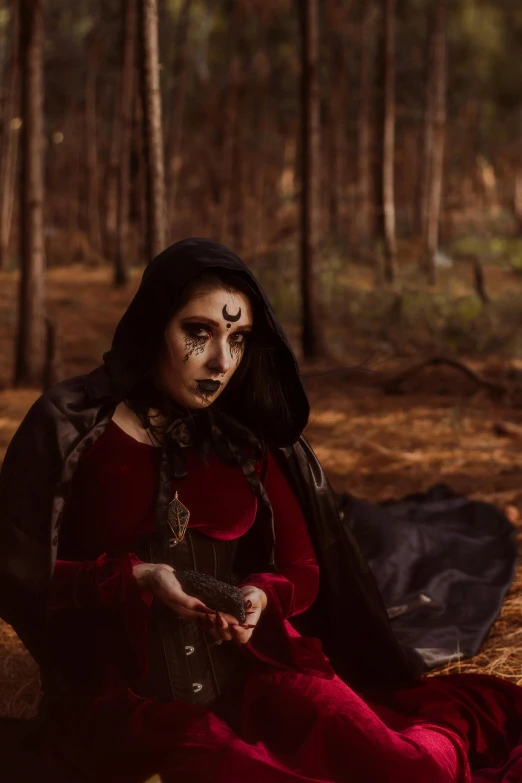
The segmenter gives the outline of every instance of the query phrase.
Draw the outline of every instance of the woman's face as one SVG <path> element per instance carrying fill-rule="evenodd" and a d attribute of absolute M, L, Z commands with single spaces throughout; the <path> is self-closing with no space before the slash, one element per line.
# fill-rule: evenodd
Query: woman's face
<path fill-rule="evenodd" d="M 223 391 L 240 364 L 253 323 L 252 307 L 247 296 L 240 292 L 227 292 L 219 289 L 194 294 L 186 305 L 173 316 L 165 329 L 165 347 L 158 364 L 157 384 L 179 404 L 192 409 L 208 407 Z"/>

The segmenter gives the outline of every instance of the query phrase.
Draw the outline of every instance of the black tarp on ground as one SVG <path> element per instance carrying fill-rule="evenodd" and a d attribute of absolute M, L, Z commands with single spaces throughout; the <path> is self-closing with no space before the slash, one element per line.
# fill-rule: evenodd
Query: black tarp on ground
<path fill-rule="evenodd" d="M 344 523 L 351 526 L 383 594 L 396 636 L 403 649 L 415 649 L 422 657 L 427 669 L 460 657 L 471 657 L 477 653 L 500 610 L 504 597 L 514 578 L 517 558 L 517 550 L 514 527 L 502 512 L 494 506 L 458 495 L 445 485 L 437 485 L 426 493 L 408 496 L 402 500 L 378 505 L 346 495 L 341 496 L 339 505 L 344 516 Z"/>

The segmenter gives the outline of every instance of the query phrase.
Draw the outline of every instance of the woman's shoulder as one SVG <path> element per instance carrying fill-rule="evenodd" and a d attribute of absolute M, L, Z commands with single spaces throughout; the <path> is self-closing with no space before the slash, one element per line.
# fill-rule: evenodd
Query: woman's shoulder
<path fill-rule="evenodd" d="M 30 433 L 33 441 L 53 432 L 61 439 L 71 430 L 71 436 L 75 437 L 84 430 L 92 425 L 93 415 L 100 407 L 103 401 L 89 393 L 89 381 L 91 374 L 75 376 L 64 380 L 45 390 L 32 404 L 20 425 L 13 440 L 17 440 Z"/>
<path fill-rule="evenodd" d="M 58 412 L 77 412 L 94 407 L 99 407 L 101 398 L 109 396 L 109 387 L 106 381 L 106 372 L 102 366 L 90 373 L 75 376 L 61 381 L 45 390 L 36 400 L 31 409 L 35 414 L 45 415 L 52 415 Z"/>

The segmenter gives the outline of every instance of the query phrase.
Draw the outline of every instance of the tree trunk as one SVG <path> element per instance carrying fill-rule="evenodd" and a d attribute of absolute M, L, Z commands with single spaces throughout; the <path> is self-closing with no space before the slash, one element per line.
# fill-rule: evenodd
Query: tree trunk
<path fill-rule="evenodd" d="M 425 85 L 423 129 L 421 140 L 420 163 L 418 178 L 418 187 L 416 205 L 416 214 L 417 232 L 419 236 L 424 239 L 426 235 L 428 208 L 429 187 L 433 149 L 433 103 L 434 91 L 433 86 L 434 66 L 434 44 L 435 40 L 434 29 L 434 16 L 431 8 L 427 16 L 428 38 L 424 81 Z"/>
<path fill-rule="evenodd" d="M 105 219 L 104 227 L 105 241 L 105 253 L 108 259 L 116 266 L 118 247 L 119 182 L 122 137 L 121 128 L 122 112 L 123 66 L 117 77 L 116 91 L 112 119 L 111 138 L 108 161 L 106 170 Z M 124 17 L 127 13 L 127 4 L 125 4 Z"/>
<path fill-rule="evenodd" d="M 89 241 L 96 254 L 102 254 L 102 242 L 100 218 L 98 158 L 97 129 L 96 86 L 99 64 L 99 45 L 96 28 L 89 43 L 88 50 L 85 95 L 85 126 L 86 160 L 87 210 L 87 225 Z"/>
<path fill-rule="evenodd" d="M 435 257 L 438 249 L 442 196 L 444 149 L 446 117 L 446 47 L 447 0 L 437 0 L 434 31 L 433 64 L 434 71 L 433 80 L 433 131 L 432 158 L 431 162 L 426 233 L 426 271 L 429 283 L 433 285 L 436 281 Z"/>
<path fill-rule="evenodd" d="M 242 79 L 238 87 L 236 111 L 236 118 L 233 137 L 233 143 L 231 173 L 229 189 L 230 196 L 229 201 L 229 213 L 227 223 L 227 233 L 236 251 L 242 252 L 244 244 L 246 186 L 245 179 L 245 128 L 248 121 L 245 115 L 245 85 Z"/>
<path fill-rule="evenodd" d="M 384 0 L 384 115 L 383 138 L 383 161 L 382 178 L 385 256 L 384 275 L 387 282 L 392 283 L 395 278 L 396 243 L 395 226 L 395 205 L 394 182 L 395 148 L 395 12 L 396 0 Z"/>
<path fill-rule="evenodd" d="M 183 0 L 177 24 L 176 45 L 176 54 L 175 85 L 173 99 L 173 105 L 170 126 L 170 135 L 168 149 L 168 191 L 167 204 L 168 210 L 175 214 L 176 210 L 176 201 L 179 172 L 181 168 L 181 148 L 182 142 L 187 73 L 190 14 L 191 0 Z"/>
<path fill-rule="evenodd" d="M 8 251 L 12 225 L 12 219 L 15 196 L 19 137 L 20 129 L 12 124 L 17 116 L 19 109 L 20 72 L 19 57 L 19 15 L 18 0 L 11 0 L 10 4 L 11 26 L 10 24 L 11 52 L 5 79 L 5 86 L 6 94 L 4 102 L 2 122 L 2 140 L 0 154 L 0 269 L 4 268 Z"/>
<path fill-rule="evenodd" d="M 318 26 L 318 7 L 317 0 L 301 0 L 299 5 L 301 28 L 302 64 L 301 87 L 301 109 L 302 113 L 301 134 L 302 179 L 301 194 L 301 284 L 302 306 L 302 345 L 304 357 L 317 357 L 326 354 L 326 342 L 324 332 L 323 315 L 320 300 L 319 254 L 318 250 L 320 215 L 320 111 L 318 65 L 319 35 Z"/>
<path fill-rule="evenodd" d="M 130 251 L 130 209 L 131 163 L 134 103 L 136 80 L 136 53 L 138 32 L 137 27 L 137 0 L 124 0 L 124 11 L 123 54 L 121 71 L 119 133 L 120 144 L 119 157 L 117 244 L 114 273 L 114 285 L 118 287 L 126 285 L 129 281 Z"/>
<path fill-rule="evenodd" d="M 375 50 L 375 36 L 376 8 L 373 0 L 366 0 L 361 32 L 361 48 L 358 115 L 357 122 L 357 185 L 358 199 L 356 219 L 356 229 L 357 243 L 362 246 L 368 245 L 372 236 L 375 219 L 373 212 L 372 183 L 373 175 L 371 148 L 372 136 L 371 130 L 373 82 L 373 62 Z"/>
<path fill-rule="evenodd" d="M 151 255 L 148 241 L 148 226 L 149 216 L 147 186 L 148 170 L 145 155 L 145 135 L 143 111 L 142 91 L 140 85 L 139 75 L 137 72 L 136 87 L 134 92 L 133 115 L 132 147 L 131 154 L 131 182 L 130 231 L 136 226 L 138 241 L 134 241 L 135 249 L 135 256 L 140 259 Z"/>
<path fill-rule="evenodd" d="M 40 387 L 43 382 L 46 352 L 46 331 L 44 289 L 44 267 L 43 204 L 44 185 L 43 172 L 43 47 L 44 39 L 43 16 L 43 0 L 20 0 L 20 38 L 22 102 L 22 149 L 20 195 L 20 276 L 19 309 L 15 375 L 15 385 Z"/>
<path fill-rule="evenodd" d="M 339 36 L 339 31 L 342 27 L 343 20 L 341 13 L 342 9 L 339 5 L 337 0 L 327 0 L 326 12 L 327 12 L 329 51 L 328 67 L 329 73 L 329 93 L 326 98 L 325 110 L 327 129 L 327 158 L 326 162 L 327 180 L 326 186 L 327 196 L 328 231 L 333 236 L 337 237 L 339 233 L 339 186 L 341 178 L 339 168 L 342 159 L 340 155 L 341 138 L 345 132 L 341 111 L 343 104 L 343 73 L 345 69 L 343 50 Z"/>
<path fill-rule="evenodd" d="M 258 25 L 256 37 L 257 49 L 253 56 L 256 78 L 254 89 L 254 99 L 252 125 L 256 153 L 250 156 L 250 166 L 245 178 L 250 183 L 251 207 L 248 223 L 248 244 L 254 255 L 259 255 L 268 244 L 267 231 L 270 199 L 279 198 L 279 190 L 277 181 L 271 192 L 267 186 L 276 168 L 276 181 L 280 173 L 276 162 L 274 166 L 274 147 L 280 137 L 276 129 L 274 114 L 265 109 L 270 96 L 272 71 L 267 49 L 268 27 L 266 20 L 262 17 L 258 19 Z"/>
<path fill-rule="evenodd" d="M 236 200 L 234 196 L 241 184 L 235 166 L 237 157 L 238 137 L 238 128 L 240 121 L 242 96 L 241 73 L 242 65 L 238 49 L 238 44 L 240 24 L 240 6 L 238 1 L 234 0 L 233 6 L 230 7 L 230 21 L 228 35 L 228 49 L 230 56 L 223 123 L 221 183 L 221 226 L 220 233 L 223 243 L 230 242 L 234 219 L 232 214 Z M 239 157 L 239 165 L 243 161 Z"/>
<path fill-rule="evenodd" d="M 147 166 L 147 198 L 148 220 L 147 241 L 150 259 L 166 248 L 166 213 L 165 190 L 164 154 L 162 124 L 162 109 L 159 72 L 158 23 L 157 0 L 140 0 L 140 28 L 142 36 L 141 59 L 145 147 L 145 155 Z"/>

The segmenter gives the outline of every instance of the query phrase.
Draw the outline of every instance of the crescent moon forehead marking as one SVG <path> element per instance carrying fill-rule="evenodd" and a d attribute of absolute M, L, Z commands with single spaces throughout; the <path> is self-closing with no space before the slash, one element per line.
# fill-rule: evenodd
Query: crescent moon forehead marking
<path fill-rule="evenodd" d="M 222 314 L 224 319 L 228 321 L 235 322 L 237 322 L 241 317 L 241 306 L 239 309 L 238 313 L 235 315 L 230 315 L 227 311 L 227 306 L 225 305 L 222 310 Z"/>

